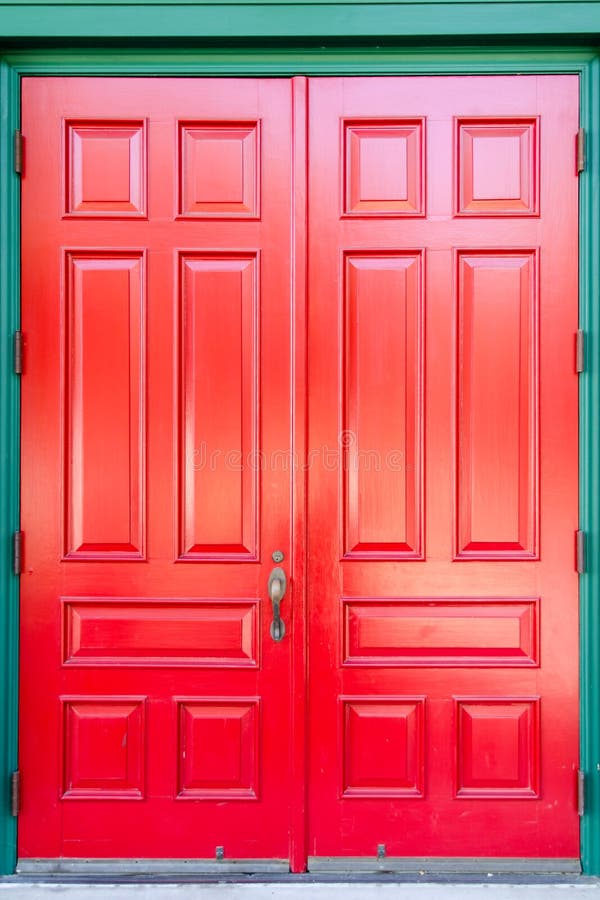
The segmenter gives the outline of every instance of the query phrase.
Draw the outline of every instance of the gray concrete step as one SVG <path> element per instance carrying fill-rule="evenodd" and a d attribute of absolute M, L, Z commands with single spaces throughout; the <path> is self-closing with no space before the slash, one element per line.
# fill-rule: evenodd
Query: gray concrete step
<path fill-rule="evenodd" d="M 306 881 L 271 883 L 190 883 L 168 884 L 164 883 L 88 884 L 61 882 L 44 883 L 9 880 L 0 881 L 0 900 L 200 900 L 600 900 L 600 882 L 596 879 L 577 878 L 571 881 L 532 883 L 526 880 L 509 883 L 499 883 L 491 879 L 479 883 L 349 882 L 310 883 Z"/>

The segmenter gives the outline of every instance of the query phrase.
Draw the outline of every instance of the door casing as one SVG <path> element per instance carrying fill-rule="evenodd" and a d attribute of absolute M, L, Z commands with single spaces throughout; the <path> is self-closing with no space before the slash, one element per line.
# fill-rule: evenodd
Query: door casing
<path fill-rule="evenodd" d="M 254 54 L 246 50 L 238 60 L 231 52 L 196 49 L 183 57 L 175 50 L 118 52 L 106 47 L 82 54 L 73 50 L 27 50 L 7 53 L 0 61 L 0 153 L 4 160 L 12 159 L 14 133 L 20 123 L 20 80 L 23 75 L 83 74 L 90 75 L 234 75 L 405 74 L 574 73 L 580 75 L 581 123 L 589 136 L 586 171 L 580 177 L 580 326 L 587 334 L 586 369 L 580 379 L 580 527 L 586 534 L 587 566 L 580 582 L 581 626 L 581 767 L 586 777 L 587 811 L 582 820 L 582 870 L 587 874 L 600 873 L 600 774 L 596 764 L 600 757 L 600 720 L 594 711 L 598 708 L 600 665 L 600 609 L 596 601 L 600 591 L 600 460 L 594 451 L 600 437 L 600 304 L 593 302 L 600 292 L 600 263 L 597 250 L 600 233 L 600 61 L 594 50 L 522 48 L 503 50 L 491 47 L 486 53 L 463 48 L 420 51 L 368 48 L 320 51 L 289 49 L 266 50 L 257 46 Z M 3 411 L 3 427 L 0 431 L 0 458 L 4 463 L 0 476 L 0 527 L 6 546 L 19 526 L 19 380 L 12 370 L 12 334 L 18 329 L 20 308 L 19 177 L 7 164 L 0 167 L 0 331 L 0 407 Z M 5 689 L 0 699 L 0 770 L 7 784 L 17 759 L 18 671 L 18 579 L 14 573 L 10 551 L 0 556 L 0 580 L 4 602 L 0 608 L 0 645 Z M 295 452 L 302 458 L 305 436 L 305 283 L 299 271 L 294 334 L 295 363 L 294 426 Z M 291 827 L 290 854 L 292 871 L 303 871 L 307 838 L 304 831 L 305 775 L 301 754 L 297 752 L 293 804 L 299 812 Z M 297 596 L 303 595 L 305 496 L 300 478 L 294 495 L 294 573 Z M 0 873 L 13 873 L 16 853 L 16 820 L 11 816 L 8 789 L 0 806 Z M 304 680 L 306 668 L 306 637 L 298 628 L 294 638 L 293 682 L 297 684 Z M 292 712 L 295 751 L 304 748 L 306 709 L 296 700 Z M 295 148 L 296 175 L 305 172 L 306 136 L 298 132 Z M 299 177 L 294 201 L 299 219 L 304 219 L 305 185 Z M 299 229 L 297 259 L 301 259 L 305 233 Z M 296 97 L 305 89 L 302 79 L 297 79 Z"/>

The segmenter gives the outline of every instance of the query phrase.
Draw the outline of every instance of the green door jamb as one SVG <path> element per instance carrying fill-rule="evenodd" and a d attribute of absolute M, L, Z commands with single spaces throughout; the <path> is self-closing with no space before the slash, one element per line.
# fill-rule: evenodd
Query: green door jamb
<path fill-rule="evenodd" d="M 12 571 L 11 538 L 19 523 L 19 382 L 12 370 L 12 337 L 19 324 L 19 220 L 19 184 L 12 165 L 13 135 L 20 122 L 20 75 L 240 75 L 463 74 L 575 72 L 581 75 L 581 123 L 586 131 L 587 166 L 580 178 L 580 327 L 586 331 L 586 368 L 580 379 L 580 526 L 586 533 L 587 569 L 581 580 L 581 766 L 586 778 L 586 810 L 582 822 L 582 867 L 586 875 L 600 875 L 600 302 L 600 59 L 593 49 L 528 47 L 489 47 L 485 50 L 453 46 L 430 48 L 332 48 L 323 50 L 281 46 L 268 48 L 257 45 L 238 49 L 132 49 L 102 48 L 7 51 L 0 63 L 0 412 L 0 628 L 0 874 L 13 874 L 16 860 L 16 821 L 10 814 L 9 782 L 17 760 L 18 645 L 18 580 Z"/>
<path fill-rule="evenodd" d="M 596 56 L 581 74 L 581 120 L 587 134 L 586 169 L 580 177 L 580 328 L 584 329 L 587 345 L 585 370 L 580 376 L 580 527 L 584 531 L 586 543 L 586 571 L 580 578 L 580 677 L 581 767 L 585 780 L 585 813 L 581 822 L 582 866 L 585 874 L 600 875 L 600 544 L 600 241 L 600 58 Z"/>
<path fill-rule="evenodd" d="M 19 527 L 19 463 L 20 395 L 19 377 L 13 373 L 13 332 L 19 328 L 20 316 L 20 184 L 13 166 L 13 136 L 20 119 L 19 76 L 13 68 L 0 60 L 0 358 L 0 650 L 0 873 L 12 873 L 15 864 L 16 820 L 11 814 L 10 791 L 11 774 L 17 767 L 18 651 L 19 642 L 18 623 L 19 598 L 18 579 L 13 570 L 12 535 Z"/>

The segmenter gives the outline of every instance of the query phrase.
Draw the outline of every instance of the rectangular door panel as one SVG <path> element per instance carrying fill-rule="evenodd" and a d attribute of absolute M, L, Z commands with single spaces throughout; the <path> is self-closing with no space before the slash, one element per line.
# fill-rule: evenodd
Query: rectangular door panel
<path fill-rule="evenodd" d="M 467 599 L 403 599 L 343 598 L 343 634 L 342 665 L 378 667 L 393 666 L 526 666 L 539 664 L 538 647 L 538 599 L 474 598 Z"/>
<path fill-rule="evenodd" d="M 181 358 L 179 422 L 180 450 L 180 560 L 257 560 L 257 545 L 258 427 L 259 342 L 258 325 L 258 259 L 256 254 L 183 254 L 180 260 L 181 283 L 180 291 L 179 341 Z"/>
<path fill-rule="evenodd" d="M 345 398 L 344 426 L 340 439 L 344 452 L 345 558 L 362 559 L 420 557 L 422 544 L 421 436 L 422 426 L 421 364 L 422 306 L 421 253 L 390 253 L 368 255 L 347 254 L 345 260 L 344 358 Z"/>
<path fill-rule="evenodd" d="M 147 598 L 143 601 L 124 598 L 81 597 L 77 598 L 62 598 L 63 663 L 71 665 L 98 666 L 134 666 L 180 665 L 222 667 L 258 666 L 257 630 L 259 613 L 257 600 L 242 601 L 223 598 L 219 601 L 203 599 L 183 600 Z"/>
<path fill-rule="evenodd" d="M 474 254 L 460 250 L 457 255 L 457 459 L 457 558 L 524 558 L 537 556 L 538 510 L 538 339 L 537 256 L 535 252 L 494 251 Z"/>
<path fill-rule="evenodd" d="M 66 382 L 65 507 L 65 558 L 110 560 L 143 558 L 145 543 L 145 285 L 143 253 L 122 254 L 101 251 L 69 252 L 65 255 L 66 301 L 64 331 L 67 340 L 64 353 Z M 98 495 L 107 481 L 113 489 L 112 504 L 103 504 Z"/>

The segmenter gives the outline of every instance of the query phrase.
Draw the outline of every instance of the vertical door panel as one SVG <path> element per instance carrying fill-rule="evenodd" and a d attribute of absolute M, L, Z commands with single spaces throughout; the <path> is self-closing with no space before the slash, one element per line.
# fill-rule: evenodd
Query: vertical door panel
<path fill-rule="evenodd" d="M 81 559 L 142 558 L 144 550 L 145 457 L 143 444 L 145 428 L 145 262 L 143 254 L 116 255 L 99 253 L 68 253 L 66 259 L 65 338 L 67 445 L 65 455 L 65 493 L 66 557 Z M 110 483 L 113 493 L 110 505 L 101 502 L 105 482 Z"/>
<path fill-rule="evenodd" d="M 314 79 L 309 93 L 309 344 L 308 597 L 311 734 L 309 845 L 312 865 L 320 857 L 369 857 L 375 861 L 380 844 L 390 857 L 579 857 L 576 776 L 578 757 L 577 578 L 574 565 L 574 533 L 577 527 L 577 381 L 572 350 L 577 321 L 577 187 L 572 148 L 578 125 L 578 83 L 576 77 Z"/>
<path fill-rule="evenodd" d="M 536 253 L 484 253 L 476 257 L 461 250 L 457 259 L 457 438 L 457 556 L 474 558 L 523 558 L 537 556 L 538 510 L 538 302 Z"/>
<path fill-rule="evenodd" d="M 258 278 L 259 260 L 255 254 L 235 256 L 185 254 L 181 260 L 179 342 L 181 358 L 180 413 L 179 431 L 182 445 L 180 453 L 180 526 L 182 537 L 180 559 L 257 559 L 258 407 L 257 387 L 259 383 L 258 340 Z"/>
<path fill-rule="evenodd" d="M 27 173 L 23 180 L 23 319 L 27 361 L 23 384 L 23 468 L 22 525 L 28 540 L 22 585 L 21 766 L 28 785 L 18 832 L 20 857 L 105 857 L 214 859 L 219 846 L 225 858 L 286 859 L 289 853 L 290 640 L 277 644 L 269 638 L 270 608 L 265 592 L 275 547 L 290 555 L 290 468 L 265 471 L 260 461 L 290 450 L 290 354 L 272 352 L 290 342 L 291 84 L 282 80 L 49 79 L 23 81 L 23 129 L 28 145 Z"/>
<path fill-rule="evenodd" d="M 344 494 L 345 516 L 344 556 L 348 558 L 388 558 L 419 557 L 421 552 L 422 493 L 421 488 L 421 351 L 422 317 L 421 254 L 358 255 L 351 253 L 345 258 L 344 355 L 345 397 L 344 428 L 340 438 L 344 451 Z"/>

